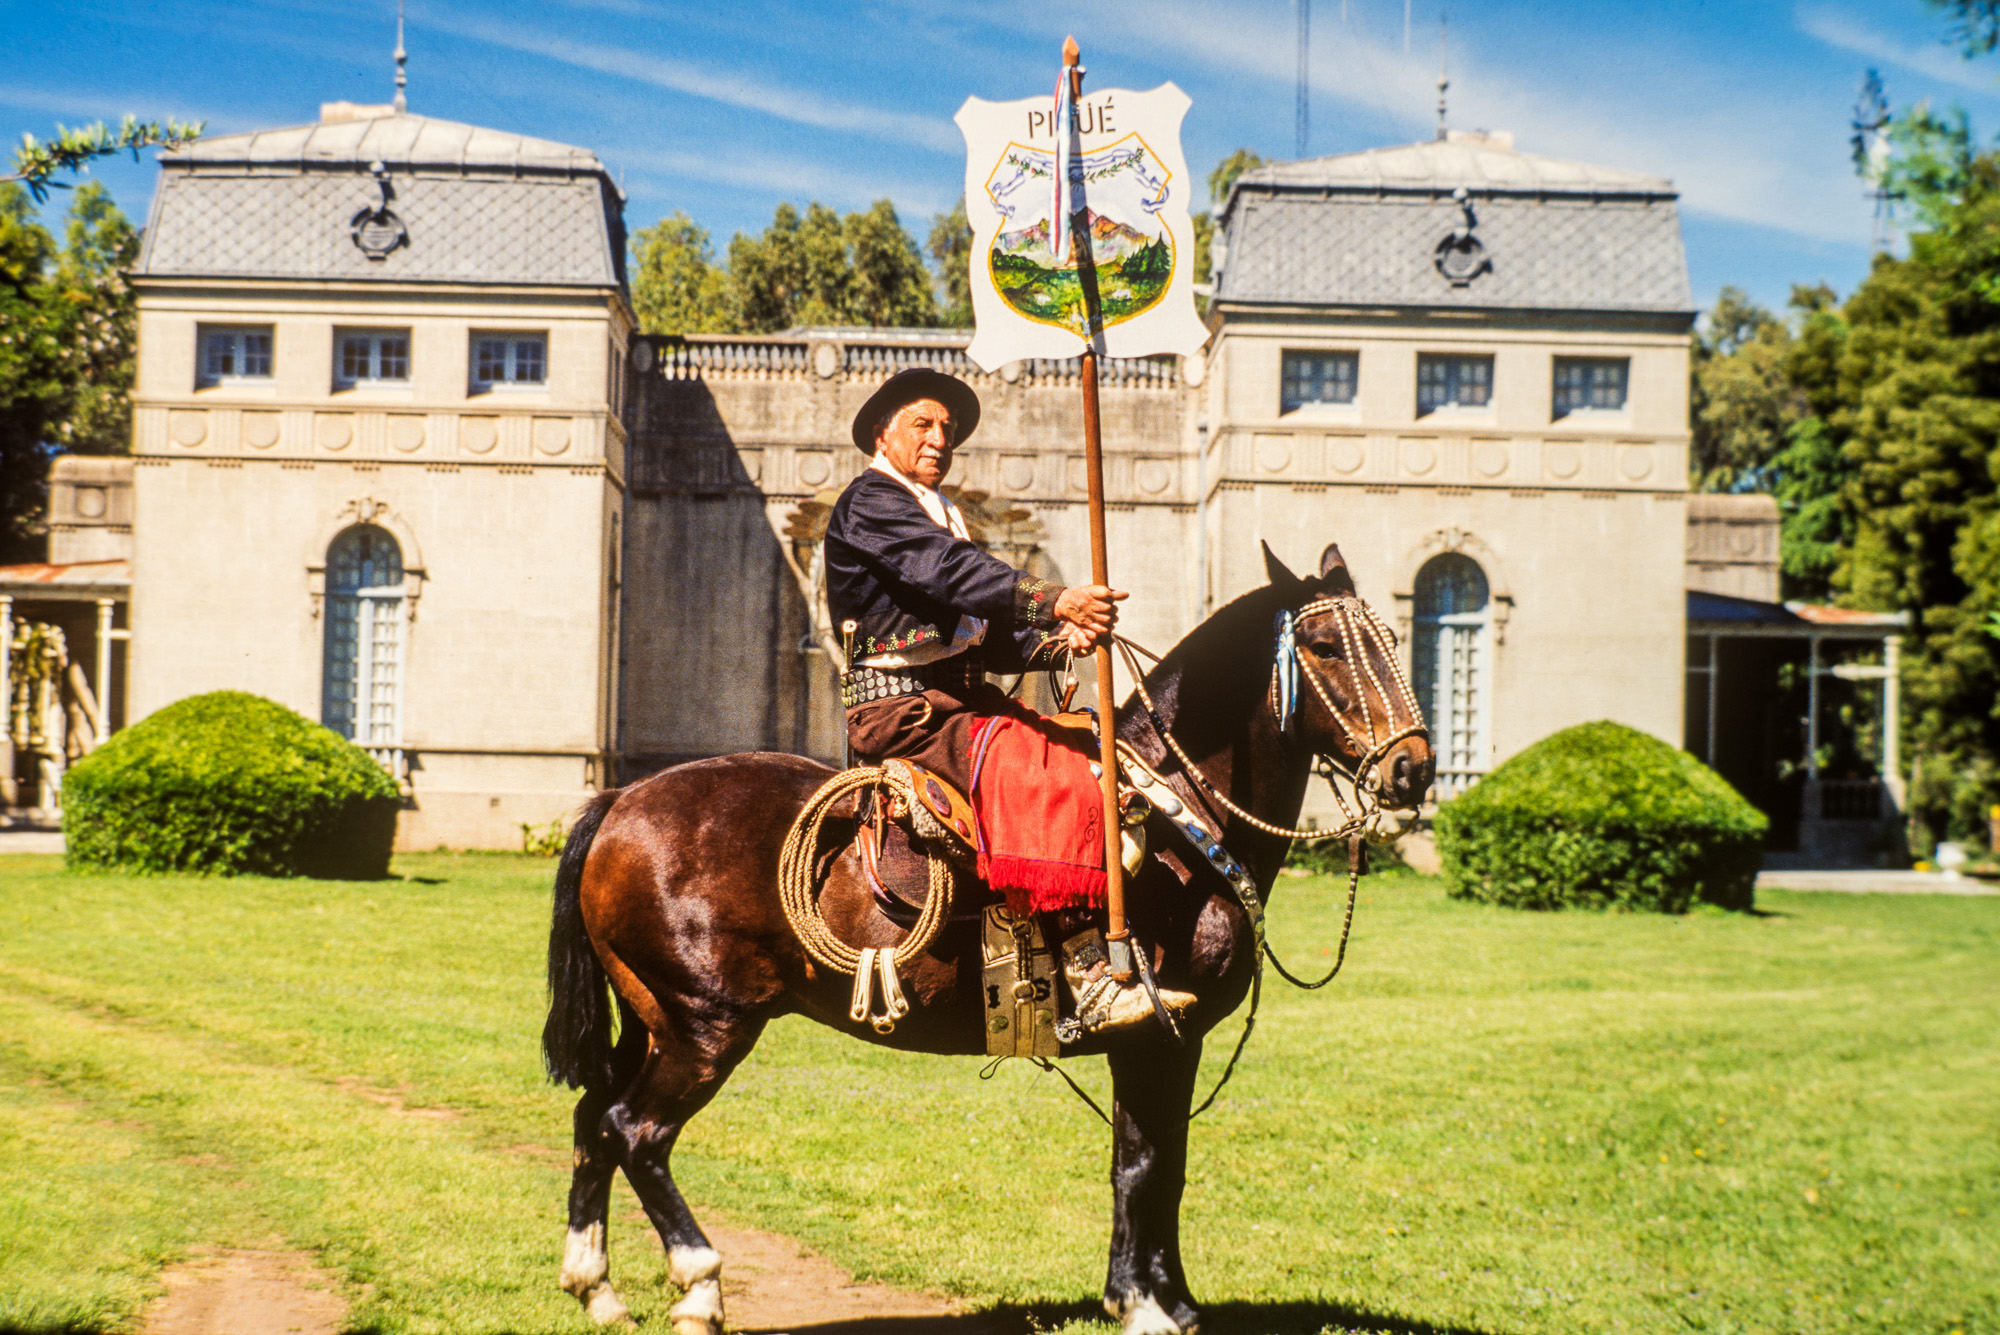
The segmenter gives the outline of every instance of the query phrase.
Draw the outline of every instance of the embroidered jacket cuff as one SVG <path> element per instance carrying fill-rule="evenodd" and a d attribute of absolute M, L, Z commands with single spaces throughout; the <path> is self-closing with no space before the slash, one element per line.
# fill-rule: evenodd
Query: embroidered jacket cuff
<path fill-rule="evenodd" d="M 1065 587 L 1024 574 L 1015 584 L 1014 609 L 1017 625 L 1045 630 L 1055 626 L 1055 604 Z"/>

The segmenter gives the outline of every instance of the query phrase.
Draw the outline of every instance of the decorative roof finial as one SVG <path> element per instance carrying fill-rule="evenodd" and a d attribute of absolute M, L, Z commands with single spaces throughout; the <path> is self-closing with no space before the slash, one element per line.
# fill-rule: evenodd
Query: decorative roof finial
<path fill-rule="evenodd" d="M 407 110 L 406 86 L 407 82 L 406 66 L 407 56 L 404 40 L 404 0 L 399 0 L 397 40 L 394 55 L 396 66 L 393 106 L 396 114 L 405 114 Z"/>
<path fill-rule="evenodd" d="M 1440 19 L 1440 69 L 1437 82 L 1438 94 L 1437 110 L 1438 118 L 1436 140 L 1442 142 L 1448 138 L 1447 125 L 1447 92 L 1449 85 L 1447 70 L 1447 53 L 1448 31 L 1445 18 Z"/>

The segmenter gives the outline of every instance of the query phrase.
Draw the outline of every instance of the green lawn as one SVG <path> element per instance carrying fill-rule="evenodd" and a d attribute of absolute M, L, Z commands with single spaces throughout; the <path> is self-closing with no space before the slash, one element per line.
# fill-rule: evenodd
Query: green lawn
<path fill-rule="evenodd" d="M 1434 881 L 1409 876 L 1367 882 L 1346 975 L 1320 995 L 1275 988 L 1236 1082 L 1196 1129 L 1185 1225 L 1189 1274 L 1214 1332 L 1879 1331 L 2000 1335 L 2000 900 L 1767 893 L 1762 916 L 1533 915 L 1447 901 Z M 345 1284 L 358 1330 L 581 1331 L 581 1310 L 557 1289 L 570 1101 L 538 1077 L 548 862 L 497 855 L 402 858 L 399 881 L 365 884 L 69 875 L 55 858 L 0 857 L 0 1332 L 128 1328 L 164 1264 L 200 1245 L 284 1245 L 309 1249 Z M 983 1083 L 976 1062 L 885 1054 L 794 1020 L 780 1024 L 684 1140 L 676 1162 L 697 1213 L 795 1235 L 861 1275 L 952 1293 L 1082 1331 L 1101 1281 L 1108 1228 L 1107 1133 L 1052 1079 L 1014 1062 Z M 1273 941 L 1302 967 L 1322 959 L 1338 928 L 1333 884 L 1288 879 L 1275 905 Z M 613 1222 L 614 1271 L 641 1320 L 665 1313 L 664 1267 L 621 1191 Z M 1077 1075 L 1102 1093 L 1102 1068 L 1082 1062 Z"/>

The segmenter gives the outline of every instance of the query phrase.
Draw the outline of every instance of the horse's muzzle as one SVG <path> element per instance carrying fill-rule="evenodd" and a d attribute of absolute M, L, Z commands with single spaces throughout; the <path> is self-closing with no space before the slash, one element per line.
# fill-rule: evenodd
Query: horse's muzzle
<path fill-rule="evenodd" d="M 1377 763 L 1376 772 L 1379 783 L 1379 797 L 1385 807 L 1400 810 L 1413 810 L 1422 803 L 1435 778 L 1435 755 L 1424 737 L 1409 737 L 1398 743 Z"/>

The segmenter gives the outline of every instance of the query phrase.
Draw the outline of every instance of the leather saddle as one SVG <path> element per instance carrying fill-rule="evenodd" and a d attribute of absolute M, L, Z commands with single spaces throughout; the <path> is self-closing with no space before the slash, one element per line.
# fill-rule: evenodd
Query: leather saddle
<path fill-rule="evenodd" d="M 892 921 L 905 928 L 914 922 L 929 897 L 929 858 L 941 854 L 956 865 L 952 920 L 976 920 L 997 897 L 975 874 L 977 836 L 976 818 L 968 799 L 941 776 L 908 761 L 893 759 L 883 762 L 884 783 L 863 797 L 856 815 L 857 827 L 853 842 L 860 859 L 865 880 L 878 907 Z M 837 857 L 845 848 L 836 846 L 829 854 Z"/>

